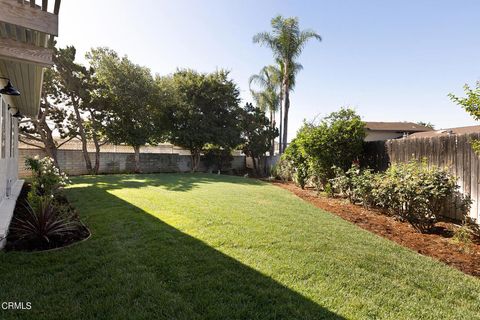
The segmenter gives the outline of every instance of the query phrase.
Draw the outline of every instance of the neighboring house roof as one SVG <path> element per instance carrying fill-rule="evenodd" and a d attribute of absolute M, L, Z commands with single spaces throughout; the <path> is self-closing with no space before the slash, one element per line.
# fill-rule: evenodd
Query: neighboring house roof
<path fill-rule="evenodd" d="M 447 136 L 453 134 L 459 135 L 464 134 L 480 133 L 480 125 L 476 125 L 478 126 L 471 126 L 452 128 L 437 130 L 432 131 L 428 132 L 420 132 L 409 135 L 408 138 L 426 138 L 442 136 Z"/>
<path fill-rule="evenodd" d="M 432 129 L 428 127 L 414 123 L 410 122 L 365 122 L 365 129 L 373 131 L 382 131 L 405 132 L 419 132 L 432 131 Z"/>

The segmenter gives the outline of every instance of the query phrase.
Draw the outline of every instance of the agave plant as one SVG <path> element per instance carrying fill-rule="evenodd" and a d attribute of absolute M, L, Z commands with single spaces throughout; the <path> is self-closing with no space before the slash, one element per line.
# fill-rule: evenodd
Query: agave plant
<path fill-rule="evenodd" d="M 81 226 L 81 222 L 77 218 L 74 212 L 65 207 L 59 206 L 55 206 L 51 199 L 45 198 L 41 198 L 38 205 L 32 206 L 28 201 L 25 205 L 25 209 L 24 213 L 20 215 L 13 220 L 10 230 L 16 240 L 49 244 L 55 239 L 63 238 L 76 233 Z"/>

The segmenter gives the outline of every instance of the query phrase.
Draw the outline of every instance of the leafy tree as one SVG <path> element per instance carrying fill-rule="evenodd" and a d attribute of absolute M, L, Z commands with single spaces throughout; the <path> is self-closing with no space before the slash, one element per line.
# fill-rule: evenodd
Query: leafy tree
<path fill-rule="evenodd" d="M 297 136 L 294 144 L 287 154 L 295 154 L 295 158 L 305 157 L 308 159 L 309 167 L 317 183 L 318 187 L 325 186 L 330 178 L 334 178 L 334 166 L 346 171 L 355 160 L 356 162 L 363 150 L 363 141 L 365 137 L 364 123 L 358 115 L 352 109 L 342 108 L 340 111 L 332 113 L 323 119 L 318 125 L 306 123 Z"/>
<path fill-rule="evenodd" d="M 84 103 L 84 107 L 88 112 L 89 117 L 84 120 L 84 127 L 86 139 L 93 142 L 95 149 L 95 163 L 93 169 L 93 174 L 98 174 L 100 165 L 100 154 L 101 146 L 108 142 L 108 138 L 105 133 L 104 127 L 105 117 L 106 119 L 105 105 L 102 98 L 96 94 L 93 90 L 89 101 Z"/>
<path fill-rule="evenodd" d="M 93 78 L 94 70 L 83 66 L 75 62 L 76 50 L 72 45 L 62 49 L 54 48 L 54 66 L 45 72 L 43 85 L 41 106 L 36 118 L 21 125 L 22 142 L 42 148 L 54 161 L 57 166 L 57 148 L 77 137 L 82 143 L 82 149 L 87 170 L 93 173 L 98 173 L 99 167 L 100 139 L 102 131 L 102 111 L 94 101 L 92 94 L 98 85 Z M 93 140 L 96 147 L 95 166 L 93 169 L 88 152 L 87 146 L 88 140 Z M 52 136 L 55 131 L 64 141 L 60 143 Z"/>
<path fill-rule="evenodd" d="M 49 157 L 53 159 L 55 166 L 58 167 L 58 159 L 57 154 L 60 147 L 72 139 L 73 137 L 67 139 L 60 143 L 55 139 L 53 133 L 56 131 L 62 132 L 63 128 L 62 124 L 66 116 L 63 108 L 54 104 L 57 89 L 54 84 L 54 71 L 51 69 L 47 69 L 44 74 L 41 102 L 37 116 L 23 120 L 19 127 L 20 131 L 20 141 L 26 144 L 40 149 Z"/>
<path fill-rule="evenodd" d="M 93 49 L 87 55 L 90 64 L 96 71 L 95 79 L 100 86 L 97 91 L 98 99 L 104 103 L 104 114 L 105 118 L 103 124 L 105 134 L 111 142 L 118 144 L 126 144 L 133 147 L 135 154 L 135 172 L 140 172 L 140 147 L 148 143 L 154 143 L 154 137 L 160 136 L 159 132 L 166 130 L 161 123 L 154 118 L 162 107 L 161 101 L 157 100 L 157 88 L 149 69 L 133 63 L 125 56 L 120 58 L 115 51 L 106 48 Z"/>
<path fill-rule="evenodd" d="M 452 94 L 448 95 L 453 101 L 464 108 L 476 121 L 480 120 L 480 81 L 476 81 L 476 87 L 472 88 L 467 84 L 464 85 L 464 90 L 467 97 L 458 97 Z M 480 140 L 472 140 L 471 143 L 472 147 L 476 153 L 480 155 Z"/>
<path fill-rule="evenodd" d="M 54 53 L 53 84 L 55 88 L 53 95 L 55 104 L 63 106 L 63 117 L 57 118 L 59 130 L 63 138 L 78 138 L 82 144 L 82 150 L 85 162 L 86 168 L 89 172 L 98 173 L 98 160 L 95 169 L 93 169 L 88 150 L 88 141 L 87 130 L 85 126 L 86 121 L 96 121 L 90 117 L 90 111 L 86 106 L 91 99 L 90 94 L 94 87 L 94 82 L 92 79 L 93 69 L 89 69 L 75 62 L 76 50 L 72 45 L 65 48 L 55 49 Z M 97 153 L 96 159 L 99 158 Z M 91 134 L 96 135 L 92 131 Z"/>
<path fill-rule="evenodd" d="M 187 149 L 191 152 L 191 168 L 193 173 L 198 169 L 201 153 L 207 144 L 212 144 L 224 149 L 231 149 L 241 143 L 239 121 L 240 109 L 238 105 L 239 101 L 239 91 L 236 85 L 228 76 L 228 72 L 222 70 L 208 74 L 201 73 L 191 70 L 179 70 L 169 78 L 173 92 L 173 96 L 167 115 L 170 125 L 170 142 Z"/>
<path fill-rule="evenodd" d="M 240 120 L 242 132 L 243 143 L 241 147 L 244 154 L 252 158 L 255 173 L 258 174 L 258 170 L 256 160 L 259 157 L 265 154 L 270 148 L 273 139 L 278 136 L 278 129 L 270 127 L 270 122 L 263 111 L 259 107 L 254 107 L 252 103 L 247 103 L 242 111 Z"/>
<path fill-rule="evenodd" d="M 312 30 L 300 30 L 298 18 L 285 18 L 280 15 L 275 17 L 271 21 L 272 33 L 265 32 L 259 33 L 253 37 L 253 42 L 269 47 L 272 51 L 275 59 L 279 65 L 282 72 L 282 101 L 284 114 L 283 125 L 283 136 L 281 139 L 284 145 L 287 141 L 288 129 L 288 118 L 290 103 L 290 93 L 295 77 L 296 71 L 300 70 L 296 60 L 300 55 L 307 42 L 312 39 L 321 40 L 320 36 Z M 281 143 L 281 153 L 284 151 Z"/>

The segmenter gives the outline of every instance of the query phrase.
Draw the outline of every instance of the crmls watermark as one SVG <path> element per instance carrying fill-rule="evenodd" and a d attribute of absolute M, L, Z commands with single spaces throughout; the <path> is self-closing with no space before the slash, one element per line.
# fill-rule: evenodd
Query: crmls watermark
<path fill-rule="evenodd" d="M 31 310 L 32 306 L 31 302 L 2 302 L 1 305 L 0 304 L 2 310 Z"/>

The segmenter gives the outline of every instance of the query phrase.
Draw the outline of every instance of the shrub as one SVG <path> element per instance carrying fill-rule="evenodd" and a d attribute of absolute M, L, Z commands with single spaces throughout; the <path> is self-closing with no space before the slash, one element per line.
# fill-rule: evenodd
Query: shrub
<path fill-rule="evenodd" d="M 471 244 L 473 240 L 474 236 L 474 232 L 470 227 L 468 224 L 464 223 L 464 224 L 455 230 L 452 238 L 452 242 L 462 244 L 467 246 Z"/>
<path fill-rule="evenodd" d="M 437 218 L 447 201 L 451 199 L 458 187 L 456 183 L 456 179 L 445 169 L 436 167 L 428 168 L 425 161 L 419 162 L 413 160 L 405 164 L 393 165 L 386 171 L 385 175 L 386 179 L 382 179 L 388 192 L 394 191 L 391 195 L 387 195 L 385 191 L 377 194 L 388 197 L 381 201 L 383 206 L 388 206 L 391 212 L 408 221 L 418 230 L 422 232 L 428 231 L 436 222 Z"/>
<path fill-rule="evenodd" d="M 41 197 L 46 196 L 48 197 L 55 196 L 57 192 L 69 182 L 68 177 L 57 168 L 51 158 L 47 157 L 40 159 L 37 155 L 33 158 L 29 157 L 25 161 L 26 168 L 31 170 L 33 174 L 32 181 L 32 192 Z"/>
<path fill-rule="evenodd" d="M 374 173 L 370 170 L 360 170 L 358 166 L 354 166 L 345 173 L 339 168 L 335 168 L 336 178 L 331 180 L 335 191 L 339 194 L 347 198 L 353 203 L 360 203 L 366 206 L 377 207 L 391 214 L 409 222 L 414 228 L 421 232 L 428 232 L 434 225 L 446 204 L 453 201 L 465 214 L 469 209 L 470 199 L 461 195 L 458 191 L 459 188 L 454 177 L 444 168 L 433 167 L 429 168 L 425 161 L 420 162 L 413 160 L 407 163 L 392 165 L 383 173 Z"/>
<path fill-rule="evenodd" d="M 334 166 L 333 169 L 334 170 L 335 178 L 331 179 L 330 180 L 334 194 L 337 194 L 348 199 L 351 203 L 352 201 L 352 196 L 351 191 L 353 187 L 352 185 L 352 181 L 349 175 L 340 168 Z"/>
<path fill-rule="evenodd" d="M 28 193 L 27 198 L 23 206 L 17 207 L 10 230 L 9 237 L 12 241 L 12 247 L 30 250 L 47 249 L 57 247 L 85 237 L 88 233 L 75 211 L 68 203 L 61 190 L 69 181 L 66 175 L 58 170 L 54 165 L 52 159 L 48 158 L 39 159 L 38 156 L 34 158 L 26 158 L 26 167 L 33 171 L 31 189 Z"/>
<path fill-rule="evenodd" d="M 78 218 L 75 214 L 73 210 L 66 206 L 54 205 L 53 200 L 43 196 L 35 207 L 27 202 L 26 206 L 26 210 L 12 221 L 11 231 L 15 236 L 15 240 L 35 243 L 37 247 L 46 246 L 53 241 L 77 233 L 82 226 Z"/>
<path fill-rule="evenodd" d="M 285 150 L 284 154 L 282 156 L 283 160 L 290 162 L 292 169 L 293 179 L 297 185 L 304 189 L 308 179 L 309 175 L 309 166 L 307 157 L 302 150 L 298 139 L 294 139 Z"/>
<path fill-rule="evenodd" d="M 280 179 L 284 182 L 292 180 L 294 169 L 291 164 L 290 161 L 286 160 L 283 156 L 279 160 L 272 169 L 271 175 L 272 174 L 276 179 Z"/>
<path fill-rule="evenodd" d="M 313 127 L 306 135 L 304 149 L 310 160 L 313 174 L 315 175 L 319 186 L 328 182 L 328 179 L 334 178 L 333 165 L 347 171 L 355 160 L 357 160 L 363 149 L 363 140 L 365 136 L 364 124 L 359 116 L 351 109 L 343 108 L 338 111 L 330 114 L 321 121 L 319 125 Z"/>
<path fill-rule="evenodd" d="M 297 133 L 296 137 L 292 143 L 285 151 L 295 168 L 296 178 L 300 184 L 304 184 L 309 177 L 318 189 L 316 190 L 321 190 L 335 175 L 333 168 L 335 166 L 347 171 L 352 163 L 358 159 L 363 149 L 363 140 L 365 136 L 364 124 L 354 110 L 343 108 L 337 112 L 333 112 L 323 119 L 319 124 L 305 123 Z"/>
<path fill-rule="evenodd" d="M 372 207 L 376 205 L 375 197 L 371 194 L 376 187 L 377 181 L 377 176 L 370 170 L 360 170 L 360 167 L 355 163 L 346 173 L 340 168 L 334 166 L 334 170 L 336 177 L 330 180 L 333 192 L 341 195 L 349 199 L 350 202 L 354 204 L 361 204 L 366 207 Z"/>

